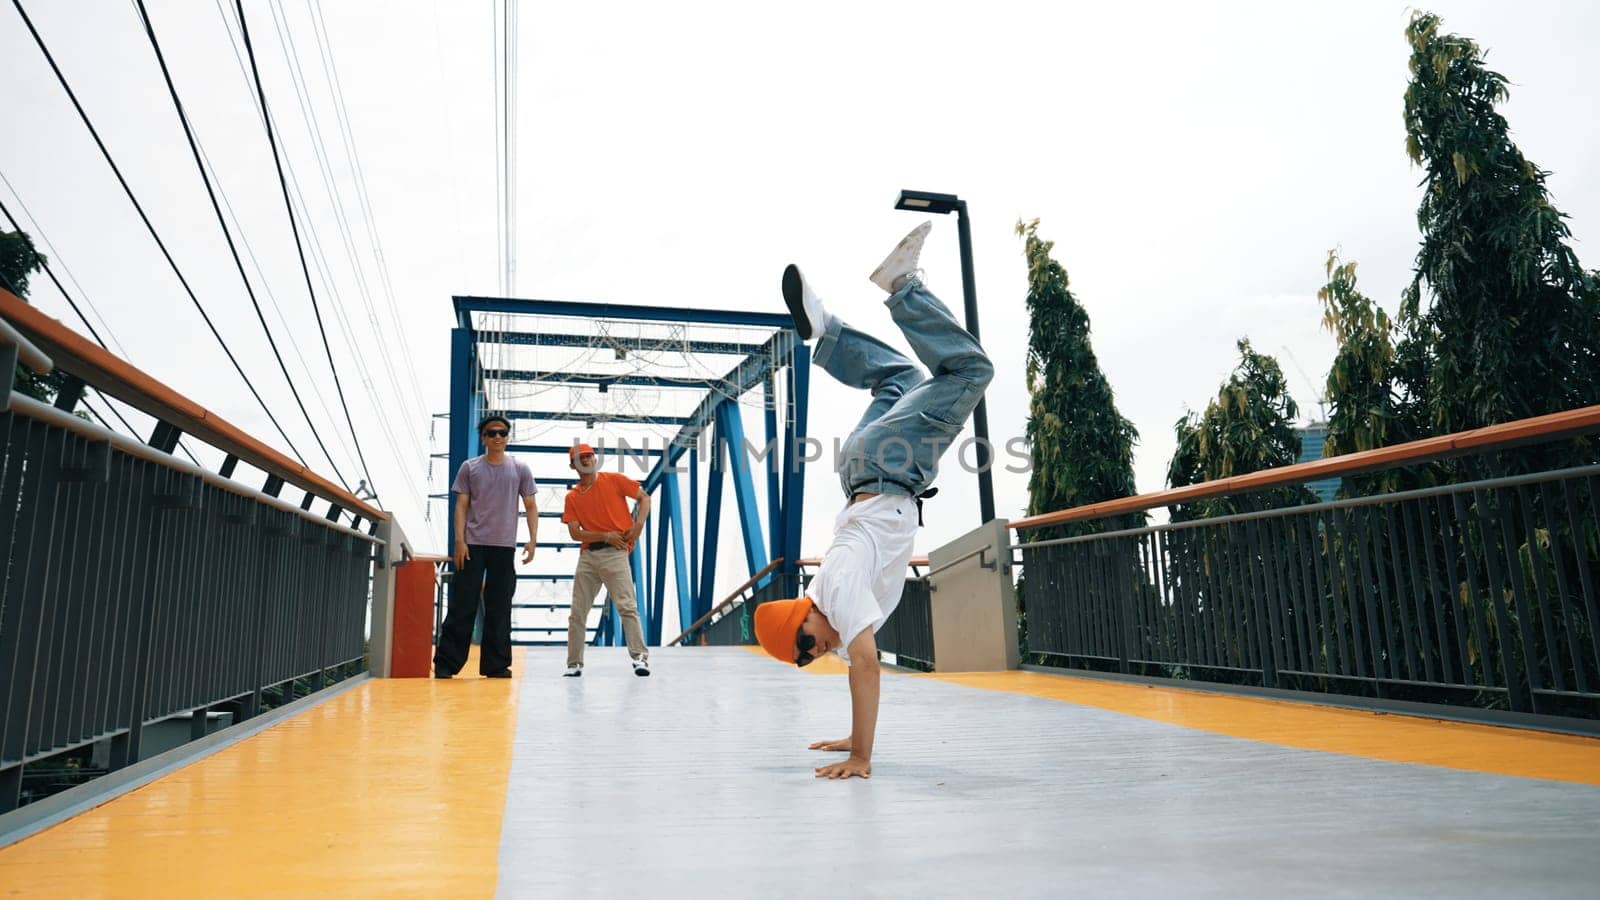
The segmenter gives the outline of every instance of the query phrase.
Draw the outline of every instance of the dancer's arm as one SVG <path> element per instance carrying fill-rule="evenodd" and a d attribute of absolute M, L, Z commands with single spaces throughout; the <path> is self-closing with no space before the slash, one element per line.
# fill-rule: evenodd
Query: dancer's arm
<path fill-rule="evenodd" d="M 814 770 L 818 777 L 843 778 L 854 776 L 869 778 L 871 773 L 871 754 L 873 747 L 879 704 L 881 674 L 874 634 L 870 628 L 866 628 L 847 647 L 850 660 L 849 682 L 852 705 L 852 731 L 850 741 L 850 757 L 843 762 L 818 767 Z"/>

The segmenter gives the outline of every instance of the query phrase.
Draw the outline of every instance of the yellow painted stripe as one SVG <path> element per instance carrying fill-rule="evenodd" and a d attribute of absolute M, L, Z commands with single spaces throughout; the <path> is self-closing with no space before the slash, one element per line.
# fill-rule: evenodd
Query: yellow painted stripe
<path fill-rule="evenodd" d="M 76 897 L 122 896 L 199 897 L 292 896 L 494 896 L 499 843 L 516 717 L 516 682 L 478 678 L 475 658 L 454 680 L 412 679 L 372 680 L 183 769 L 0 851 L 0 894 Z"/>
<path fill-rule="evenodd" d="M 1040 697 L 1117 712 L 1209 732 L 1292 747 L 1396 762 L 1421 764 L 1486 773 L 1600 785 L 1600 740 L 1519 729 L 1471 724 L 1290 702 L 1047 674 L 1013 671 L 917 676 L 974 687 Z"/>

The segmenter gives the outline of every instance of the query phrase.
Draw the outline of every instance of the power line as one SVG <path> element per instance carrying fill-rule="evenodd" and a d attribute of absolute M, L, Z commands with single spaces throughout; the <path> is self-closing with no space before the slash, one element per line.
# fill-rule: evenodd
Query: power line
<path fill-rule="evenodd" d="M 329 462 L 337 478 L 347 491 L 351 488 L 322 439 L 318 428 L 312 421 L 269 327 L 249 279 L 231 232 L 227 227 L 217 195 L 203 163 L 191 125 L 185 112 L 143 0 L 135 0 L 140 17 L 156 57 L 199 173 L 249 299 L 275 358 L 294 398 L 315 440 Z"/>
<path fill-rule="evenodd" d="M 272 150 L 275 166 L 306 284 L 345 418 L 368 484 L 376 495 L 378 490 L 361 449 L 361 444 L 346 402 L 316 297 L 289 194 L 261 80 L 241 0 L 235 0 L 235 6 L 241 29 L 242 36 L 265 121 L 265 129 Z"/>
<path fill-rule="evenodd" d="M 109 348 L 94 327 L 87 317 L 72 298 L 49 265 L 47 261 L 41 257 L 35 251 L 34 256 L 35 261 L 55 286 L 69 306 L 82 322 L 95 342 L 103 349 L 109 352 Z M 137 433 L 122 415 L 109 401 L 101 391 L 102 400 L 106 403 L 107 408 L 117 417 L 128 430 L 129 434 L 137 438 Z M 0 202 L 0 211 L 11 224 L 12 228 L 18 231 L 22 231 L 21 225 L 1 200 Z M 180 440 L 178 446 L 191 461 L 198 465 L 198 461 L 190 450 Z M 34 218 L 35 232 L 39 233 L 41 240 L 54 251 L 54 247 L 38 228 L 38 221 Z M 16 197 L 16 191 L 4 177 L 0 174 L 0 181 L 3 181 Z M 84 300 L 93 310 L 93 305 L 89 301 L 86 294 Z M 23 208 L 25 214 L 28 214 L 31 220 L 33 218 L 24 205 Z M 57 262 L 62 264 L 65 271 L 65 264 L 58 255 Z M 19 195 L 17 198 L 20 206 L 22 201 Z M 105 424 L 104 419 L 101 419 L 102 424 Z M 70 270 L 68 271 L 69 278 L 71 276 Z M 114 335 L 112 341 L 116 343 Z M 80 292 L 82 290 L 81 285 L 79 285 Z M 77 283 L 75 277 L 73 282 Z M 102 323 L 104 323 L 104 318 L 102 317 Z M 122 346 L 118 343 L 119 348 Z"/>
<path fill-rule="evenodd" d="M 306 465 L 305 460 L 265 402 L 221 335 L 132 190 L 53 56 L 19 0 L 13 0 L 13 4 L 121 186 L 182 286 L 225 354 L 271 423 L 302 465 Z"/>
<path fill-rule="evenodd" d="M 74 284 L 85 303 L 100 321 L 110 335 L 112 343 L 126 360 L 132 357 L 111 332 L 108 321 L 94 304 L 57 249 L 40 226 L 38 217 L 34 215 L 21 195 L 1 171 L 0 180 L 15 199 L 24 216 L 33 223 L 32 234 L 38 237 L 66 275 L 68 280 Z M 14 229 L 21 230 L 21 226 L 16 218 L 6 211 L 6 218 L 11 222 Z M 92 327 L 87 319 L 80 312 L 79 316 L 92 331 Z M 41 261 L 41 268 L 48 266 Z M 63 289 L 62 293 L 65 298 L 67 294 Z"/>
<path fill-rule="evenodd" d="M 495 15 L 495 0 L 490 0 L 492 81 L 494 90 L 495 164 L 496 192 L 497 280 L 500 295 L 504 296 L 508 293 L 505 278 L 507 261 L 505 233 L 506 225 L 504 213 L 505 193 L 503 185 L 504 168 L 503 157 L 503 142 L 501 134 L 502 118 L 502 64 L 501 41 Z"/>
<path fill-rule="evenodd" d="M 313 375 L 295 336 L 295 332 L 277 299 L 264 269 L 254 252 L 248 236 L 239 225 L 239 220 L 224 190 L 222 194 L 223 204 L 236 229 L 257 274 L 257 278 L 286 331 L 291 346 L 302 367 L 310 378 L 310 384 L 322 410 L 330 421 L 335 419 L 319 386 L 319 380 Z M 250 86 L 250 77 L 232 27 L 224 0 L 216 0 L 216 5 L 242 78 L 247 88 Z M 346 441 L 342 430 L 335 430 L 335 436 L 350 459 L 356 455 Z M 197 142 L 214 179 L 222 181 L 197 135 Z M 304 208 L 305 198 L 300 195 L 292 161 L 287 168 L 298 198 Z M 254 92 L 249 92 L 251 106 L 261 114 Z M 312 227 L 313 244 L 318 240 Z M 308 228 L 312 224 L 307 220 Z"/>
<path fill-rule="evenodd" d="M 307 0 L 309 8 L 314 12 L 319 51 L 324 61 L 325 75 L 332 86 L 336 111 L 342 124 L 341 133 L 344 138 L 355 175 L 358 197 L 361 202 L 373 251 L 383 283 L 385 296 L 402 351 L 407 349 L 402 326 L 404 320 L 397 307 L 393 286 L 365 179 L 354 129 L 350 122 L 347 106 L 345 102 L 331 40 L 318 2 Z M 426 409 L 422 407 L 423 390 L 410 354 L 403 352 L 401 357 L 420 409 L 426 420 Z"/>
<path fill-rule="evenodd" d="M 404 405 L 408 396 L 412 405 L 420 409 L 418 392 L 408 392 L 401 387 L 392 364 L 397 355 L 391 350 L 373 301 L 356 246 L 355 230 L 350 223 L 343 196 L 334 178 L 331 158 L 324 148 L 325 144 L 316 113 L 309 80 L 305 76 L 291 32 L 279 17 L 277 4 L 269 5 L 290 73 L 302 118 L 306 125 L 322 179 L 346 255 L 356 282 L 358 293 L 382 354 L 383 368 L 396 402 Z M 421 457 L 426 455 L 418 443 L 414 432 L 407 430 L 413 451 Z M 399 357 L 409 365 L 409 354 L 401 353 Z M 302 210 L 309 209 L 301 197 Z M 292 178 L 294 169 L 291 164 L 288 168 Z M 377 397 L 373 396 L 374 405 L 380 405 Z M 347 153 L 350 141 L 344 140 Z M 372 232 L 369 220 L 369 238 Z M 356 190 L 360 195 L 359 181 Z"/>
<path fill-rule="evenodd" d="M 334 304 L 333 309 L 349 349 L 358 366 L 358 374 L 362 375 L 362 382 L 374 409 L 382 409 L 383 403 L 379 399 L 369 379 L 364 376 L 370 369 L 361 348 L 361 342 L 354 337 L 352 329 L 343 314 L 342 307 L 338 304 Z M 323 258 L 326 254 L 321 250 L 323 244 L 317 231 L 314 220 L 308 215 L 302 215 L 300 221 L 307 231 L 307 243 L 312 263 L 317 270 L 321 282 L 326 292 L 331 295 L 336 293 L 331 276 L 332 266 Z M 251 86 L 251 77 L 235 37 L 233 28 L 224 4 L 218 0 L 217 7 L 241 73 L 247 87 Z M 293 198 L 301 210 L 308 210 L 310 206 L 302 190 L 292 160 L 285 159 L 284 164 Z M 380 416 L 378 422 L 388 440 L 384 442 L 399 463 L 397 448 L 401 445 L 390 429 L 388 417 Z M 250 96 L 252 105 L 260 115 L 259 101 L 255 92 L 251 91 Z M 413 484 L 411 490 L 414 500 L 420 496 Z M 426 513 L 426 501 L 419 501 L 418 506 Z M 276 309 L 276 302 L 268 285 L 268 296 L 272 299 Z M 244 237 L 247 250 L 249 249 L 248 236 L 240 235 Z M 291 331 L 291 341 L 299 352 Z M 425 460 L 427 453 L 418 450 Z M 275 117 L 271 117 L 272 124 L 277 125 Z M 406 465 L 401 461 L 400 466 L 403 471 Z M 323 182 L 328 185 L 326 173 Z M 269 119 L 263 116 L 264 123 Z M 263 284 L 266 278 L 263 273 Z M 317 384 L 313 381 L 313 389 Z M 304 103 L 301 107 L 304 113 Z M 257 264 L 258 272 L 261 267 Z M 318 392 L 319 400 L 322 395 Z M 416 439 L 412 436 L 413 444 Z"/>
<path fill-rule="evenodd" d="M 516 291 L 516 193 L 517 56 L 517 11 L 516 0 L 503 0 L 504 23 L 504 50 L 503 73 L 505 82 L 503 93 L 505 123 L 502 134 L 504 139 L 506 230 L 506 296 L 514 296 Z"/>

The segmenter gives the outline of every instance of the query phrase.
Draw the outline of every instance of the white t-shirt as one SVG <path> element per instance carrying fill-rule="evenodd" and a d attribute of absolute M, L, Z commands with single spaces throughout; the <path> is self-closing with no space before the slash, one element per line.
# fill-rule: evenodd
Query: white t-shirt
<path fill-rule="evenodd" d="M 866 628 L 876 633 L 899 604 L 918 526 L 915 500 L 907 496 L 884 494 L 847 506 L 836 517 L 834 539 L 806 593 L 840 635 L 841 643 L 835 652 L 848 663 L 848 644 Z"/>

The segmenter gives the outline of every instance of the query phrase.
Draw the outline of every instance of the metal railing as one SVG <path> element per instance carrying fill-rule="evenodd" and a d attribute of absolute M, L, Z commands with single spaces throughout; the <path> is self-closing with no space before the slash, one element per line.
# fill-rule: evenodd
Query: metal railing
<path fill-rule="evenodd" d="M 756 643 L 753 627 L 753 609 L 768 600 L 798 596 L 814 577 L 808 570 L 821 566 L 820 558 L 803 558 L 798 561 L 793 583 L 785 583 L 782 575 L 752 594 L 755 585 L 780 565 L 783 559 L 775 560 L 733 591 L 729 596 L 673 640 L 670 644 L 729 645 L 750 645 Z M 927 559 L 919 557 L 909 563 L 914 575 L 906 579 L 899 607 L 875 635 L 880 653 L 892 655 L 894 664 L 926 671 L 932 670 L 934 662 L 931 605 L 931 584 L 921 569 L 927 566 Z"/>
<path fill-rule="evenodd" d="M 1465 482 L 1408 491 L 1022 543 L 1027 654 L 1048 664 L 1130 674 L 1503 711 L 1521 717 L 1600 718 L 1600 464 Z M 1475 453 L 1541 440 L 1549 442 L 1600 427 L 1600 407 L 1499 428 L 1502 441 L 1485 429 L 1468 443 Z M 1171 502 L 1179 490 L 1098 505 L 1097 515 L 1070 511 L 1012 523 L 1019 531 L 1074 521 L 1089 528 Z M 1291 468 L 1246 483 L 1255 491 L 1317 477 Z M 1230 495 L 1248 507 L 1253 494 L 1183 489 L 1181 500 Z M 1440 458 L 1393 447 L 1387 458 L 1405 466 Z M 1371 460 L 1346 458 L 1352 471 Z M 1433 439 L 1434 448 L 1452 446 L 1447 439 Z"/>
<path fill-rule="evenodd" d="M 745 645 L 755 643 L 751 616 L 755 607 L 761 602 L 797 594 L 787 579 L 781 576 L 774 578 L 760 589 L 756 587 L 784 563 L 781 557 L 773 560 L 730 593 L 725 599 L 695 621 L 667 645 Z"/>
<path fill-rule="evenodd" d="M 929 579 L 931 572 L 925 575 L 918 573 L 905 580 L 900 603 L 875 636 L 880 653 L 892 654 L 895 665 L 931 672 L 934 667 L 934 644 L 931 603 L 934 587 Z"/>
<path fill-rule="evenodd" d="M 74 379 L 116 395 L 158 418 L 156 447 L 101 428 L 63 410 L 5 391 L 0 423 L 0 752 L 0 814 L 60 788 L 31 777 L 32 767 L 56 771 L 67 757 L 83 776 L 120 769 L 170 746 L 174 724 L 181 740 L 203 737 L 221 721 L 237 722 L 365 670 L 365 618 L 376 537 L 357 529 L 364 515 L 374 527 L 383 514 L 325 482 L 31 309 L 15 316 L 18 300 L 0 295 L 0 311 Z M 206 440 L 229 454 L 228 472 L 241 459 L 267 472 L 269 491 L 257 490 L 174 457 L 170 451 L 183 422 L 203 422 Z M 309 493 L 300 505 L 276 498 L 272 485 L 303 484 Z M 317 495 L 332 503 L 326 515 L 309 511 Z M 352 510 L 350 525 L 338 521 L 343 510 Z"/>

